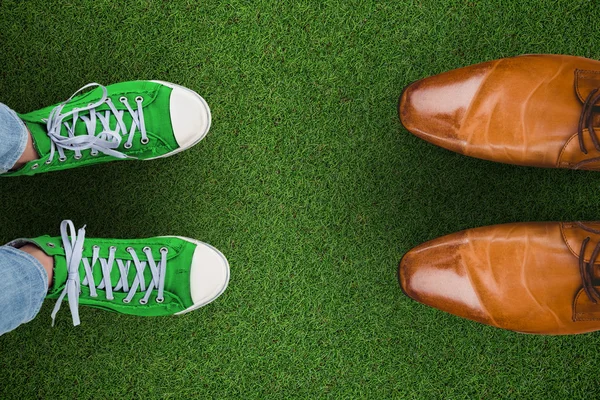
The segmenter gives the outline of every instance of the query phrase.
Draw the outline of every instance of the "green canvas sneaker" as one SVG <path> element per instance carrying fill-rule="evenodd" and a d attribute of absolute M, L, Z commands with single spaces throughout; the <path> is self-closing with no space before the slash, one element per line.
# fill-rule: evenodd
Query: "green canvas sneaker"
<path fill-rule="evenodd" d="M 173 155 L 198 143 L 209 131 L 211 120 L 210 110 L 205 100 L 194 91 L 178 85 L 161 81 L 131 81 L 105 86 L 93 83 L 84 86 L 62 103 L 25 114 L 18 114 L 31 133 L 34 146 L 41 158 L 29 162 L 20 169 L 6 173 L 1 176 L 33 175 L 39 173 L 77 167 L 111 161 L 132 159 L 147 160 Z"/>
<path fill-rule="evenodd" d="M 85 237 L 85 226 L 76 232 L 72 222 L 66 219 L 60 225 L 61 237 L 44 236 L 31 239 L 18 239 L 8 244 L 14 246 L 33 243 L 54 259 L 54 282 L 48 293 L 47 298 L 58 300 L 52 313 L 53 322 L 64 298 L 68 300 L 74 326 L 80 325 L 79 304 L 130 315 L 147 316 L 161 316 L 186 313 L 201 307 L 213 301 L 225 291 L 229 280 L 229 264 L 223 254 L 210 245 L 187 237 L 166 236 L 143 239 L 102 239 Z"/>

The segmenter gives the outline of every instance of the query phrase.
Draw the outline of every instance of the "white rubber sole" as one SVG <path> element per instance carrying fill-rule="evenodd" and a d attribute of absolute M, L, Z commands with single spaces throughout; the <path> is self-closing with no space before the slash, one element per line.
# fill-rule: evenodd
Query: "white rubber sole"
<path fill-rule="evenodd" d="M 192 147 L 201 141 L 207 134 L 210 129 L 212 120 L 211 112 L 207 102 L 200 95 L 194 91 L 190 89 L 183 86 L 164 81 L 156 80 L 151 80 L 151 82 L 157 83 L 173 88 L 177 88 L 185 90 L 190 93 L 197 97 L 200 102 L 204 107 L 207 115 L 207 124 L 203 131 L 198 138 L 192 143 L 182 147 L 160 156 L 145 159 L 145 161 L 168 157 L 176 154 Z"/>
<path fill-rule="evenodd" d="M 222 263 L 220 263 L 221 271 L 214 271 L 220 274 L 220 279 L 211 292 L 204 296 L 201 301 L 196 302 L 191 306 L 186 309 L 175 314 L 176 315 L 181 315 L 197 309 L 210 303 L 216 299 L 225 291 L 228 286 L 230 275 L 230 269 L 228 261 L 224 255 L 216 248 L 206 243 L 191 238 L 178 236 L 165 236 L 168 237 L 175 237 L 194 244 L 198 247 L 211 251 L 216 258 Z M 192 270 L 191 274 L 190 285 L 195 284 L 192 281 L 194 273 Z M 191 291 L 193 292 L 193 287 Z"/>

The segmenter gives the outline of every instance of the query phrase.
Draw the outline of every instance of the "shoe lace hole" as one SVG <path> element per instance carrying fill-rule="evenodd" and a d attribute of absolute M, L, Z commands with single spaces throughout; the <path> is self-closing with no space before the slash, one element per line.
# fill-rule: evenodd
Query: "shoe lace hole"
<path fill-rule="evenodd" d="M 157 296 L 156 301 L 158 303 L 162 303 L 164 302 L 164 298 L 160 297 L 162 298 L 158 298 Z"/>
<path fill-rule="evenodd" d="M 132 147 L 132 144 L 130 143 L 125 143 L 124 146 L 124 148 L 128 149 Z"/>
<path fill-rule="evenodd" d="M 143 248 L 143 250 L 144 252 L 151 251 L 150 247 L 146 246 Z"/>
<path fill-rule="evenodd" d="M 52 243 L 48 242 L 47 245 L 47 246 L 51 248 L 55 248 L 55 245 Z"/>
<path fill-rule="evenodd" d="M 59 157 L 59 161 L 62 162 L 66 161 L 67 159 L 67 157 L 65 156 L 61 157 Z"/>
<path fill-rule="evenodd" d="M 160 250 L 161 253 L 166 253 L 164 254 L 168 253 L 168 249 L 165 247 L 161 247 Z"/>
<path fill-rule="evenodd" d="M 38 165 L 40 164 L 36 163 L 32 165 L 31 168 L 32 169 L 36 169 L 40 166 Z"/>
<path fill-rule="evenodd" d="M 142 96 L 137 96 L 135 99 L 136 102 L 142 102 L 144 100 Z"/>
<path fill-rule="evenodd" d="M 147 138 L 142 138 L 141 141 L 142 144 L 144 145 L 148 143 L 149 141 L 149 139 Z"/>
<path fill-rule="evenodd" d="M 127 102 L 127 98 L 125 96 L 121 96 L 119 100 L 121 100 L 119 101 L 123 103 Z"/>
<path fill-rule="evenodd" d="M 73 157 L 77 160 L 81 159 L 82 157 L 82 155 L 76 155 Z"/>
<path fill-rule="evenodd" d="M 142 298 L 142 299 L 139 300 L 139 303 L 143 305 L 147 304 L 147 300 L 146 300 Z"/>
<path fill-rule="evenodd" d="M 45 165 L 46 163 L 47 165 L 51 163 L 51 160 L 49 159 L 45 161 Z"/>
<path fill-rule="evenodd" d="M 122 301 L 122 302 L 127 304 L 130 303 L 130 300 L 126 298 L 125 297 Z"/>
<path fill-rule="evenodd" d="M 131 247 L 127 247 L 126 250 L 129 252 L 135 250 Z"/>

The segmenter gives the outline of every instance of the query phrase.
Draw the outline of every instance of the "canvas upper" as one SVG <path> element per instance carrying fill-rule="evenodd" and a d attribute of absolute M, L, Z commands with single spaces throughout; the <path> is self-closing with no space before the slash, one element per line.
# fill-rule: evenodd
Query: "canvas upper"
<path fill-rule="evenodd" d="M 46 298 L 58 299 L 52 316 L 54 320 L 63 299 L 68 300 L 75 326 L 79 324 L 78 305 L 84 305 L 131 315 L 152 316 L 183 314 L 207 304 L 217 298 L 227 288 L 229 277 L 229 265 L 225 257 L 215 248 L 205 243 L 185 237 L 168 236 L 139 239 L 86 238 L 84 226 L 76 232 L 72 221 L 62 221 L 60 237 L 45 236 L 29 239 L 18 239 L 10 244 L 34 243 L 48 255 L 54 258 L 54 281 Z"/>
<path fill-rule="evenodd" d="M 201 140 L 207 134 L 211 120 L 210 110 L 203 98 L 191 90 L 171 83 L 158 81 L 131 81 L 106 86 L 91 84 L 84 86 L 65 102 L 28 113 L 19 115 L 26 125 L 32 136 L 34 146 L 41 158 L 29 162 L 20 169 L 3 174 L 3 176 L 33 175 L 38 173 L 59 170 L 117 160 L 136 159 L 145 160 L 168 156 L 189 148 Z"/>

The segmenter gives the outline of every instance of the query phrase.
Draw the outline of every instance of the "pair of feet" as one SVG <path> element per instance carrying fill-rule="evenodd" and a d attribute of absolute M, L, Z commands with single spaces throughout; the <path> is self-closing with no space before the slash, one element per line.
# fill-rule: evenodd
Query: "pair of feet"
<path fill-rule="evenodd" d="M 78 309 L 80 304 L 133 315 L 150 316 L 181 314 L 194 310 L 214 300 L 226 289 L 229 279 L 229 265 L 223 254 L 210 245 L 191 238 L 176 236 L 164 236 L 145 239 L 98 239 L 86 237 L 85 227 L 76 231 L 72 221 L 63 221 L 60 227 L 61 237 L 44 236 L 31 239 L 18 239 L 8 244 L 20 248 L 35 246 L 52 260 L 50 275 L 53 277 L 47 297 L 57 300 L 52 316 L 53 321 L 63 300 L 68 300 L 74 325 L 80 324 Z M 211 119 L 210 109 L 203 98 L 193 91 L 178 85 L 160 81 L 135 81 L 115 84 L 106 87 L 96 84 L 86 85 L 65 102 L 20 116 L 27 127 L 35 156 L 4 176 L 28 175 L 118 160 L 135 159 L 147 160 L 165 157 L 178 153 L 198 143 L 209 131 Z M 92 88 L 86 93 L 79 92 Z"/>
<path fill-rule="evenodd" d="M 600 143 L 596 131 L 600 125 L 600 62 L 578 57 L 554 55 L 532 55 L 492 61 L 451 71 L 415 82 L 405 89 L 398 104 L 401 123 L 413 134 L 436 145 L 469 156 L 512 164 L 543 167 L 600 170 Z M 548 223 L 507 224 L 467 230 L 433 240 L 410 250 L 403 258 L 399 267 L 400 284 L 405 293 L 415 300 L 459 316 L 494 326 L 522 332 L 546 334 L 571 334 L 600 330 L 600 222 Z"/>

